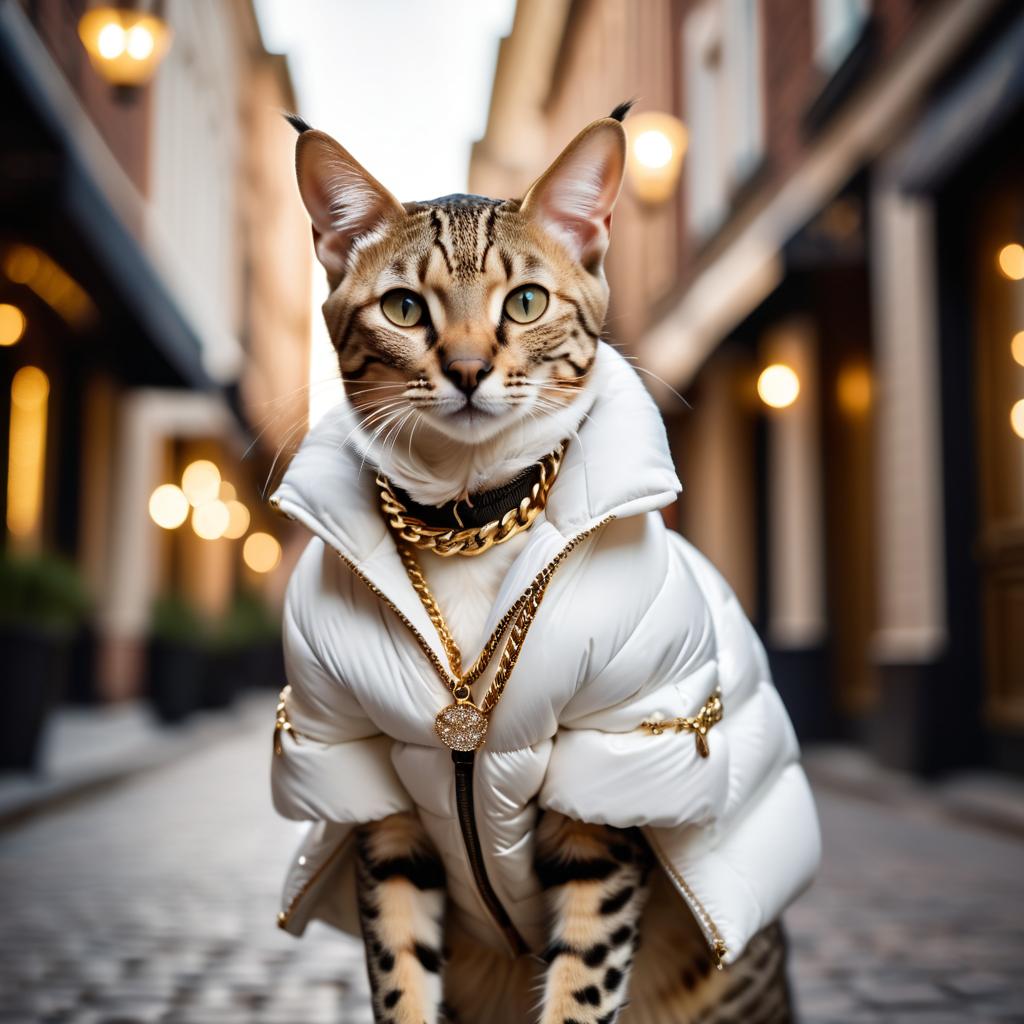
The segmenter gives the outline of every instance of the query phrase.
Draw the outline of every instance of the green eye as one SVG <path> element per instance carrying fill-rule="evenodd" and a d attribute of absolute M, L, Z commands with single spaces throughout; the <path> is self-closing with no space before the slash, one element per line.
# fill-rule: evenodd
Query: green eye
<path fill-rule="evenodd" d="M 410 328 L 420 324 L 424 318 L 425 307 L 422 299 L 409 290 L 399 289 L 386 293 L 381 300 L 381 310 L 389 321 L 399 327 Z"/>
<path fill-rule="evenodd" d="M 548 294 L 545 289 L 537 285 L 524 285 L 514 290 L 507 296 L 504 306 L 506 314 L 515 322 L 525 324 L 535 321 L 544 313 L 548 304 Z"/>

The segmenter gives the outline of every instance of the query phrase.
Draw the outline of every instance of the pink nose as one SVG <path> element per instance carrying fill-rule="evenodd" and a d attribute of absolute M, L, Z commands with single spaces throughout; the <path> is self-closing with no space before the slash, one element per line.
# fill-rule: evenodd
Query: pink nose
<path fill-rule="evenodd" d="M 472 395 L 482 381 L 492 371 L 492 364 L 481 358 L 454 358 L 444 363 L 443 372 L 456 386 L 468 396 Z"/>

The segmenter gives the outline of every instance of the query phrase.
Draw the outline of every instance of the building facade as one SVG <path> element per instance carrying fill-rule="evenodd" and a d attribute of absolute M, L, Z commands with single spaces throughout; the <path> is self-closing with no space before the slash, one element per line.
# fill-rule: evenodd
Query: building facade
<path fill-rule="evenodd" d="M 169 46 L 151 82 L 131 89 L 110 84 L 90 59 L 79 33 L 79 19 L 93 6 L 81 0 L 29 0 L 0 4 L 0 60 L 7 132 L 0 178 L 0 301 L 21 327 L 0 349 L 0 503 L 5 507 L 4 548 L 8 554 L 58 553 L 78 565 L 92 597 L 91 687 L 107 699 L 135 694 L 143 684 L 145 654 L 154 599 L 172 593 L 212 622 L 225 613 L 241 590 L 256 590 L 275 603 L 287 566 L 257 574 L 242 553 L 252 533 L 273 535 L 288 546 L 280 521 L 264 512 L 262 496 L 276 459 L 305 425 L 311 277 L 307 222 L 293 186 L 293 133 L 279 115 L 295 105 L 285 58 L 265 51 L 250 0 L 205 4 L 168 0 L 154 8 L 169 29 Z M 211 498 L 244 506 L 227 535 L 215 524 L 190 529 L 199 510 L 186 507 L 179 529 L 162 529 L 152 517 L 151 495 L 160 484 L 179 485 L 185 468 L 199 459 L 213 463 L 224 483 Z"/>
<path fill-rule="evenodd" d="M 488 131 L 474 151 L 472 186 L 478 191 L 517 195 L 575 131 L 625 97 L 681 118 L 689 136 L 683 171 L 673 198 L 652 208 L 627 191 L 616 215 L 608 270 L 613 296 L 607 334 L 630 351 L 662 405 L 684 489 L 673 521 L 722 567 L 765 639 L 777 681 L 804 739 L 854 738 L 889 764 L 929 772 L 979 763 L 1024 770 L 1024 275 L 1020 163 L 1024 124 L 1024 21 L 1016 4 L 988 0 L 602 0 L 550 3 L 520 1 L 512 33 L 501 45 Z"/>

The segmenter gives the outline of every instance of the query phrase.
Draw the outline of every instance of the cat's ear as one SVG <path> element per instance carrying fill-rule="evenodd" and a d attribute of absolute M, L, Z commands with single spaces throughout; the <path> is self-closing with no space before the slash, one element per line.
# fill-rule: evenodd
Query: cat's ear
<path fill-rule="evenodd" d="M 605 118 L 594 122 L 579 134 L 530 188 L 523 199 L 521 210 L 555 237 L 588 269 L 599 269 L 607 245 L 612 212 L 623 182 L 626 154 L 626 136 L 622 124 L 614 118 Z"/>
<path fill-rule="evenodd" d="M 353 244 L 359 239 L 368 235 L 385 222 L 405 216 L 405 212 L 398 200 L 351 156 L 340 144 L 323 132 L 307 129 L 298 136 L 296 152 L 296 168 L 300 194 L 312 221 L 315 248 L 318 259 L 327 271 L 332 285 L 343 275 Z"/>

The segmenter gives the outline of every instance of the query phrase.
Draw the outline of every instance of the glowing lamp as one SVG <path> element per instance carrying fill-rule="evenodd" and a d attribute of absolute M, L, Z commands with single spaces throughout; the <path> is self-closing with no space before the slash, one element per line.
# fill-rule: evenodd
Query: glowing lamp
<path fill-rule="evenodd" d="M 643 202 L 655 205 L 665 202 L 675 193 L 687 144 L 687 131 L 682 122 L 672 115 L 661 112 L 643 112 L 628 119 L 625 123 L 628 145 L 628 173 L 634 193 Z"/>
<path fill-rule="evenodd" d="M 153 14 L 119 7 L 103 6 L 86 11 L 79 21 L 78 32 L 93 67 L 105 80 L 116 87 L 129 88 L 142 86 L 151 79 L 170 46 L 172 33 L 165 21 Z"/>
<path fill-rule="evenodd" d="M 761 373 L 757 382 L 757 392 L 763 403 L 772 408 L 781 409 L 791 406 L 800 394 L 800 381 L 795 371 L 787 365 L 778 363 L 766 367 Z"/>
<path fill-rule="evenodd" d="M 154 523 L 164 529 L 170 530 L 181 526 L 187 518 L 190 510 L 190 504 L 184 492 L 174 484 L 164 484 L 157 487 L 152 494 L 149 501 L 149 514 Z"/>
<path fill-rule="evenodd" d="M 272 571 L 280 562 L 282 553 L 280 545 L 276 539 L 267 533 L 253 532 L 246 540 L 243 546 L 243 559 L 248 567 L 255 573 L 264 574 Z"/>

